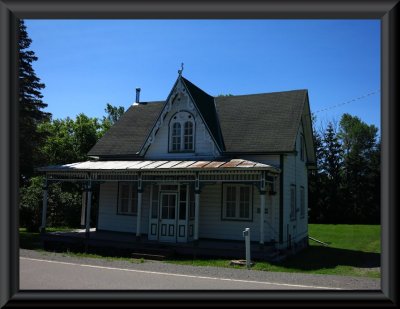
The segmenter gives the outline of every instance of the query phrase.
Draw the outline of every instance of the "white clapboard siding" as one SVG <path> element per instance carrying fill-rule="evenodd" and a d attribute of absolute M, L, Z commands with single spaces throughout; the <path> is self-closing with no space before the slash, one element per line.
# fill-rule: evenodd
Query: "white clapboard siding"
<path fill-rule="evenodd" d="M 288 230 L 293 242 L 300 240 L 307 235 L 308 213 L 308 176 L 307 169 L 305 164 L 307 159 L 301 162 L 300 155 L 300 135 L 302 131 L 301 125 L 296 140 L 296 146 L 297 154 L 289 154 L 284 157 L 284 192 L 283 196 L 284 208 L 283 233 L 283 240 L 287 245 L 288 237 Z M 296 206 L 299 210 L 296 214 L 296 220 L 290 220 L 290 190 L 291 184 L 296 185 Z M 305 214 L 304 218 L 301 218 L 300 213 L 300 187 L 303 186 L 305 190 Z"/>
<path fill-rule="evenodd" d="M 137 217 L 129 215 L 121 215 L 117 214 L 118 182 L 107 182 L 100 185 L 99 213 L 98 220 L 98 230 L 105 230 L 136 233 L 136 229 Z M 148 228 L 149 204 L 149 195 L 150 191 L 149 187 L 145 187 L 142 198 L 141 233 L 147 234 Z"/>
<path fill-rule="evenodd" d="M 260 216 L 256 209 L 260 207 L 260 198 L 258 189 L 253 187 L 253 221 L 238 221 L 222 220 L 222 184 L 217 184 L 215 185 L 206 185 L 201 192 L 200 202 L 199 238 L 219 239 L 238 240 L 244 240 L 242 233 L 246 227 L 251 229 L 251 241 L 260 241 Z M 271 237 L 270 232 L 267 228 L 264 228 L 265 233 L 264 238 L 265 242 L 270 241 Z M 267 205 L 268 210 L 272 205 Z M 266 214 L 266 221 L 269 217 Z M 280 205 L 279 204 L 274 206 L 276 207 Z"/>

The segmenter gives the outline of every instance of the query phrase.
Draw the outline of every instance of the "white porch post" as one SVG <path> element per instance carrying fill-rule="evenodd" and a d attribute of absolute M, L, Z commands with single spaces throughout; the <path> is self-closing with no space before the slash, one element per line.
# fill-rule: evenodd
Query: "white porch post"
<path fill-rule="evenodd" d="M 199 218 L 200 198 L 200 188 L 199 175 L 197 171 L 196 175 L 195 184 L 195 211 L 194 234 L 194 240 L 197 241 L 199 237 Z"/>
<path fill-rule="evenodd" d="M 136 237 L 139 238 L 141 234 L 141 219 L 142 201 L 142 191 L 143 193 L 142 184 L 142 178 L 140 173 L 138 176 L 138 187 L 137 191 L 138 195 L 137 214 L 137 222 Z"/>
<path fill-rule="evenodd" d="M 264 244 L 264 227 L 265 209 L 265 199 L 266 195 L 265 191 L 260 191 L 260 244 Z"/>
<path fill-rule="evenodd" d="M 48 196 L 47 175 L 45 181 L 44 179 L 43 188 L 43 192 L 42 211 L 42 217 L 40 231 L 45 233 L 47 214 Z"/>
<path fill-rule="evenodd" d="M 266 187 L 266 175 L 264 171 L 261 172 L 260 187 L 260 244 L 263 245 L 264 243 L 264 227 L 265 211 L 265 207 Z"/>
<path fill-rule="evenodd" d="M 86 204 L 86 192 L 84 189 L 82 192 L 82 199 L 81 216 L 81 224 L 80 222 L 81 228 L 85 227 L 85 220 Z"/>
<path fill-rule="evenodd" d="M 141 218 L 142 200 L 142 191 L 138 191 L 138 197 L 137 214 L 137 227 L 136 236 L 139 237 L 140 237 L 141 233 Z"/>
<path fill-rule="evenodd" d="M 91 183 L 89 183 L 87 193 L 87 198 L 86 215 L 86 235 L 89 235 L 90 231 L 90 224 L 91 212 L 92 196 L 92 192 Z"/>
<path fill-rule="evenodd" d="M 200 199 L 200 193 L 201 192 L 197 191 L 195 193 L 195 214 L 194 231 L 194 240 L 198 240 L 199 230 L 199 217 Z"/>

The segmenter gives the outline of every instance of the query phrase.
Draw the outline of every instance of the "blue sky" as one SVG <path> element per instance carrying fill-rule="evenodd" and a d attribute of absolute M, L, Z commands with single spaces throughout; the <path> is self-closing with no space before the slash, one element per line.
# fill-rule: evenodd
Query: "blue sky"
<path fill-rule="evenodd" d="M 311 109 L 318 117 L 317 125 L 332 120 L 340 120 L 341 115 L 346 112 L 359 117 L 366 122 L 380 127 L 380 20 L 26 20 L 28 33 L 33 41 L 31 48 L 40 59 L 34 63 L 34 69 L 46 86 L 42 93 L 53 118 L 74 117 L 81 112 L 91 117 L 103 117 L 106 103 L 127 108 L 135 101 L 135 87 L 141 87 L 141 101 L 165 100 L 175 82 L 180 64 L 184 62 L 183 76 L 211 95 L 228 94 L 237 95 L 301 89 L 308 89 Z M 366 98 L 351 101 L 362 96 Z"/>

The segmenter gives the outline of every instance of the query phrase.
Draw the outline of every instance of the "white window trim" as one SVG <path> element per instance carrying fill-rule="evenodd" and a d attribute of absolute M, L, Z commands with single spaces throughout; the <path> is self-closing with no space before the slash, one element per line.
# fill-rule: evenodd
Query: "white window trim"
<path fill-rule="evenodd" d="M 192 118 L 186 119 L 172 119 L 170 124 L 169 131 L 170 131 L 169 136 L 169 152 L 175 153 L 188 152 L 194 152 L 195 150 L 195 135 L 196 127 L 194 119 L 192 115 L 191 114 Z M 189 121 L 192 125 L 192 148 L 190 149 L 185 149 L 185 123 Z M 174 151 L 173 146 L 173 127 L 175 123 L 179 123 L 180 125 L 180 138 L 179 149 Z"/>
<path fill-rule="evenodd" d="M 117 214 L 120 215 L 129 215 L 136 216 L 137 214 L 137 199 L 136 188 L 133 183 L 125 182 L 119 182 L 118 185 L 118 197 Z M 126 212 L 121 211 L 121 205 L 122 205 L 121 201 L 122 197 L 121 192 L 121 186 L 126 184 L 129 188 L 128 210 L 130 211 Z M 132 197 L 133 194 L 133 199 Z"/>
<path fill-rule="evenodd" d="M 238 184 L 224 183 L 223 186 L 222 210 L 222 220 L 226 221 L 230 220 L 235 221 L 253 221 L 253 189 L 252 185 L 244 184 Z M 241 187 L 245 187 L 249 188 L 249 217 L 245 218 L 244 217 L 240 217 L 240 189 Z M 226 216 L 227 207 L 226 203 L 227 197 L 227 188 L 230 187 L 234 187 L 236 188 L 235 193 L 236 191 L 235 212 L 235 217 L 230 217 Z"/>

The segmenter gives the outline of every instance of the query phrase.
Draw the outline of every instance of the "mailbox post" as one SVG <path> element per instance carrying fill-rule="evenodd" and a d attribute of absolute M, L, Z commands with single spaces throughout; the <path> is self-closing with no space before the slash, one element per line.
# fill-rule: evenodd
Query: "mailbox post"
<path fill-rule="evenodd" d="M 246 228 L 243 232 L 243 236 L 245 239 L 246 258 L 246 265 L 248 269 L 250 268 L 251 264 L 250 247 L 250 228 Z"/>

